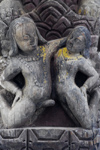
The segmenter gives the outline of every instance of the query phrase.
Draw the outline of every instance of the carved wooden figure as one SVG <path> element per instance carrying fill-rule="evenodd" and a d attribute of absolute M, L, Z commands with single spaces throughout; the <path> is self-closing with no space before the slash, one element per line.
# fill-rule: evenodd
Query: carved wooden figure
<path fill-rule="evenodd" d="M 66 111 L 67 111 L 67 107 L 69 108 L 71 112 L 81 125 L 83 128 L 87 128 L 89 129 L 93 127 L 94 125 L 96 128 L 97 115 L 96 111 L 98 110 L 97 107 L 99 103 L 99 99 L 100 95 L 95 89 L 94 96 L 89 100 L 88 101 L 87 95 L 87 91 L 89 90 L 93 90 L 92 88 L 93 86 L 97 81 L 99 77 L 98 73 L 96 71 L 92 66 L 88 59 L 87 59 L 89 56 L 90 38 L 90 34 L 87 28 L 82 26 L 78 26 L 80 27 L 76 27 L 69 35 L 66 44 L 67 50 L 66 48 L 62 49 L 59 50 L 56 55 L 55 58 L 57 72 L 56 81 L 56 88 L 59 100 L 63 105 Z M 87 75 L 89 77 L 88 78 L 85 82 L 81 87 L 81 88 L 78 87 L 75 82 L 75 77 L 78 71 L 80 71 Z"/>
<path fill-rule="evenodd" d="M 12 106 L 10 107 L 4 96 L 4 91 L 1 92 L 0 101 L 0 106 L 2 118 L 4 124 L 7 128 L 24 126 L 23 125 L 31 118 L 29 117 L 34 117 L 34 114 L 36 110 L 42 107 L 44 107 L 51 106 L 55 104 L 54 100 L 50 100 L 51 88 L 50 64 L 50 60 L 53 53 L 57 51 L 64 43 L 66 40 L 66 38 L 48 42 L 41 36 L 32 19 L 31 19 L 27 17 L 20 17 L 12 22 L 9 30 L 11 42 L 11 50 L 9 53 L 11 57 L 10 63 L 4 71 L 2 75 L 0 81 L 1 79 L 0 85 L 6 90 L 16 95 L 15 96 Z M 23 88 L 21 89 L 11 82 L 11 78 L 12 80 L 16 75 L 20 73 L 21 72 L 22 73 L 25 80 L 25 84 Z M 43 46 L 38 46 L 39 43 L 44 44 Z"/>

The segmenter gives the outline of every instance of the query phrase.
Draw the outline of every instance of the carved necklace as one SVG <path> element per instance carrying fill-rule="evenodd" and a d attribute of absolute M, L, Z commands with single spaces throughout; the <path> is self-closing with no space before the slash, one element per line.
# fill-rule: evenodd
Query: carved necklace
<path fill-rule="evenodd" d="M 70 54 L 68 50 L 66 49 L 68 48 L 62 48 L 64 49 L 60 49 L 57 54 L 58 57 L 62 57 L 64 61 L 65 60 L 77 60 L 83 57 L 82 55 L 76 55 Z"/>
<path fill-rule="evenodd" d="M 28 56 L 19 54 L 17 57 L 18 57 L 18 59 L 22 60 L 22 59 L 27 62 L 38 61 L 40 57 L 38 54 L 36 57 L 35 57 L 31 55 L 26 55 Z"/>
<path fill-rule="evenodd" d="M 39 46 L 38 50 L 36 50 L 36 54 L 34 55 L 37 57 L 32 56 L 35 54 L 29 55 L 25 55 L 21 54 L 23 55 L 19 54 L 18 57 L 18 58 L 23 59 L 28 62 L 37 61 L 41 58 L 43 58 L 43 62 L 45 62 L 46 58 L 46 50 L 44 46 Z"/>

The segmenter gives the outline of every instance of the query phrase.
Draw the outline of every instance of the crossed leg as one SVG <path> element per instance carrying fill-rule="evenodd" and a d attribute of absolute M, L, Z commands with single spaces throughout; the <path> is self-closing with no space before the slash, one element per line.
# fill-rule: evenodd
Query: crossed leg
<path fill-rule="evenodd" d="M 25 124 L 26 122 L 27 121 L 32 117 L 36 110 L 36 106 L 35 105 L 32 101 L 32 100 L 27 99 L 23 98 L 16 103 L 14 107 L 10 107 L 8 103 L 5 99 L 4 97 L 5 93 L 4 89 L 2 92 L 1 90 L 0 97 L 0 107 L 2 120 L 4 124 L 5 127 L 8 128 L 12 128 L 19 127 Z"/>
<path fill-rule="evenodd" d="M 69 90 L 67 90 L 67 93 L 65 90 L 65 96 L 64 96 L 68 105 L 68 106 L 75 117 L 79 122 L 80 123 L 82 127 L 89 129 L 92 128 L 91 114 L 90 111 L 87 100 L 82 94 L 79 88 L 77 86 L 76 88 Z"/>
<path fill-rule="evenodd" d="M 98 110 L 100 106 L 99 101 L 100 103 L 100 88 L 97 88 L 92 91 L 92 95 L 90 100 L 89 107 L 91 112 L 92 120 L 93 127 L 97 127 L 97 122 L 98 114 Z"/>

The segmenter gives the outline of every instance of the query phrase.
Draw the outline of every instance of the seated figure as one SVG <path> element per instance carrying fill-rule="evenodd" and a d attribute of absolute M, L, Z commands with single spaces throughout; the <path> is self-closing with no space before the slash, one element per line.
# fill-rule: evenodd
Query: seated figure
<path fill-rule="evenodd" d="M 97 108 L 99 100 L 99 93 L 95 88 L 93 91 L 93 86 L 97 81 L 99 77 L 98 73 L 96 71 L 92 66 L 88 59 L 89 55 L 90 39 L 90 34 L 87 28 L 83 26 L 79 26 L 75 28 L 74 28 L 72 32 L 69 35 L 66 42 L 66 48 L 61 49 L 57 52 L 55 56 L 56 72 L 56 89 L 59 100 L 64 107 L 66 111 L 68 111 L 67 107 L 73 115 L 83 128 L 85 128 L 89 129 L 96 125 L 97 117 L 96 112 L 98 111 Z M 78 71 L 80 71 L 84 73 L 84 74 L 88 76 L 87 80 L 85 82 L 80 88 L 76 85 L 75 80 L 76 75 Z M 87 95 L 87 91 L 89 91 L 91 90 L 93 94 L 90 100 L 88 100 Z"/>
<path fill-rule="evenodd" d="M 66 43 L 66 38 L 48 42 L 41 36 L 35 24 L 32 19 L 31 19 L 27 17 L 23 16 L 17 19 L 16 19 L 11 23 L 9 31 L 11 43 L 11 49 L 9 53 L 10 57 L 10 62 L 9 64 L 3 72 L 0 78 L 0 84 L 5 90 L 2 91 L 0 95 L 0 107 L 1 115 L 4 125 L 6 128 L 19 127 L 23 126 L 31 117 L 34 117 L 34 113 L 39 109 L 43 107 L 51 106 L 55 104 L 54 100 L 50 100 L 51 90 L 51 84 L 50 65 L 50 61 L 53 54 L 55 52 L 61 47 L 65 41 Z M 22 73 L 23 77 L 24 77 L 25 83 L 24 87 L 22 89 L 18 87 L 15 83 L 12 82 L 12 80 L 17 74 Z M 11 106 L 9 106 L 9 104 L 5 98 L 5 91 L 8 91 L 15 95 L 15 97 Z M 38 46 L 39 44 L 44 45 L 42 46 Z"/>

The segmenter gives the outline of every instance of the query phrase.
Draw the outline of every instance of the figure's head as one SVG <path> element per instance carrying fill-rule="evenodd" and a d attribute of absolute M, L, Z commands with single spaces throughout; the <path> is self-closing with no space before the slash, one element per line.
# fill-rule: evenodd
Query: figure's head
<path fill-rule="evenodd" d="M 17 54 L 18 52 L 18 47 L 24 52 L 26 53 L 36 50 L 37 47 L 40 42 L 41 42 L 41 44 L 47 43 L 46 42 L 46 41 L 40 34 L 35 24 L 32 19 L 31 19 L 27 17 L 21 17 L 17 19 L 12 22 L 10 28 L 9 32 L 11 43 L 11 48 L 10 55 L 13 56 Z"/>
<path fill-rule="evenodd" d="M 77 28 L 76 26 L 70 34 L 69 33 L 68 39 L 66 45 L 68 50 L 73 53 L 80 53 L 86 58 L 90 57 L 89 56 L 89 50 L 91 42 L 91 38 L 89 30 L 85 27 L 83 26 L 77 26 Z"/>

